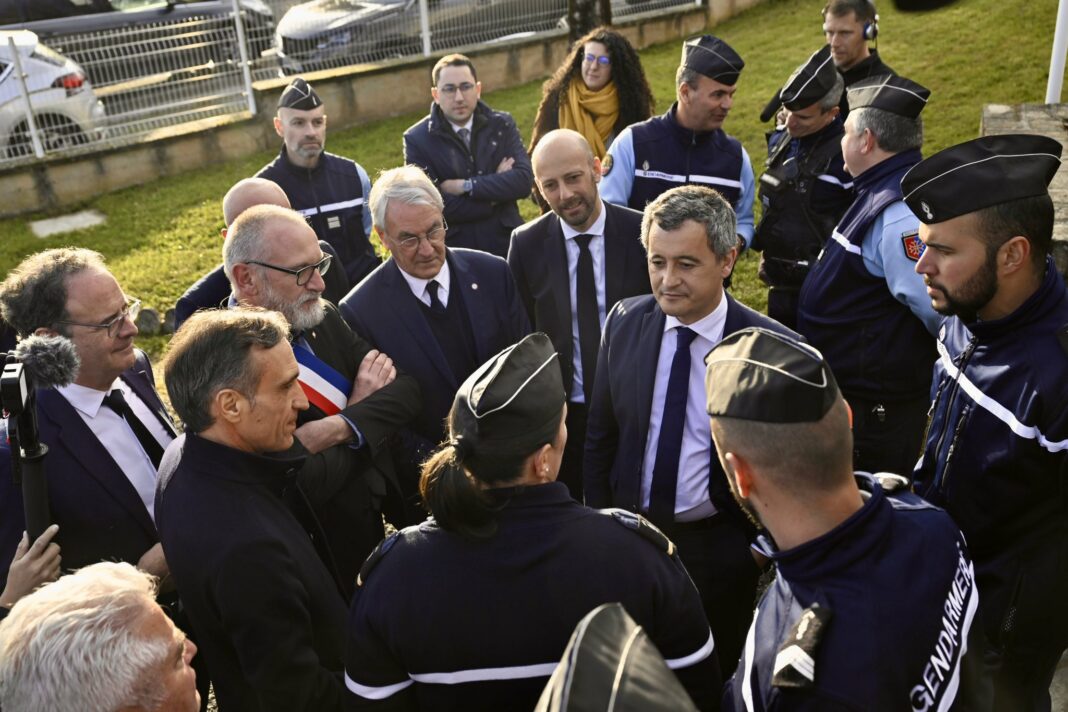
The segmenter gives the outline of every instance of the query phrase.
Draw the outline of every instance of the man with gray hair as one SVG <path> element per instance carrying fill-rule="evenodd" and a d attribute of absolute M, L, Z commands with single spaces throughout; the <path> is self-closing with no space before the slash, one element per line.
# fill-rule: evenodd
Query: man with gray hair
<path fill-rule="evenodd" d="M 733 669 L 738 659 L 752 610 L 759 569 L 749 551 L 750 525 L 732 498 L 715 455 L 704 411 L 704 355 L 726 335 L 753 325 L 792 335 L 785 327 L 734 300 L 723 290 L 723 280 L 730 274 L 738 253 L 735 215 L 729 203 L 717 192 L 701 186 L 683 186 L 667 191 L 645 208 L 641 235 L 646 254 L 652 294 L 623 299 L 612 308 L 605 323 L 589 414 L 584 463 L 585 504 L 597 508 L 618 507 L 644 514 L 676 543 L 681 557 L 697 587 L 710 620 L 722 669 Z"/>
<path fill-rule="evenodd" d="M 321 251 L 314 232 L 298 213 L 275 206 L 259 205 L 246 210 L 233 224 L 223 249 L 224 265 L 232 287 L 231 303 L 280 311 L 290 323 L 293 352 L 301 366 L 299 380 L 312 405 L 298 417 L 297 439 L 313 456 L 308 464 L 325 472 L 325 484 L 312 494 L 348 596 L 352 591 L 361 563 L 383 536 L 382 512 L 396 488 L 389 442 L 394 433 L 418 414 L 422 403 L 416 379 L 397 371 L 388 355 L 375 349 L 345 324 L 334 305 L 321 298 L 325 285 L 322 274 L 333 267 L 332 259 Z M 400 512 L 388 512 L 393 522 Z M 340 491 L 332 491 L 333 484 L 340 484 Z"/>
<path fill-rule="evenodd" d="M 409 518 L 423 518 L 411 506 L 418 498 L 418 474 L 421 463 L 444 435 L 444 421 L 458 387 L 482 362 L 525 336 L 531 329 L 508 265 L 502 258 L 481 251 L 447 247 L 443 198 L 422 169 L 411 165 L 382 172 L 371 191 L 370 203 L 375 229 L 392 257 L 350 292 L 340 305 L 342 315 L 354 330 L 366 336 L 376 347 L 390 353 L 398 367 L 415 377 L 422 389 L 424 406 L 403 443 L 400 482 L 408 506 Z"/>
<path fill-rule="evenodd" d="M 330 556 L 317 520 L 294 473 L 302 467 L 307 453 L 294 439 L 299 414 L 310 406 L 298 380 L 299 367 L 288 341 L 290 326 L 279 313 L 239 308 L 196 313 L 172 340 L 163 371 L 172 406 L 186 425 L 186 432 L 175 440 L 161 466 L 157 503 L 160 538 L 172 564 L 182 598 L 206 659 L 221 709 L 301 710 L 340 710 L 343 635 L 347 611 L 338 578 L 328 567 Z"/>
<path fill-rule="evenodd" d="M 21 599 L 0 626 L 0 705 L 7 712 L 39 712 L 45 710 L 90 710 L 96 712 L 196 712 L 200 705 L 195 673 L 190 664 L 198 648 L 178 630 L 155 601 L 156 579 L 126 563 L 102 562 L 85 567 Z"/>
<path fill-rule="evenodd" d="M 922 113 L 930 91 L 903 77 L 887 76 L 856 84 L 848 90 L 851 111 L 845 123 L 842 153 L 846 169 L 854 178 L 856 197 L 834 230 L 824 250 L 802 286 L 799 297 L 797 330 L 825 355 L 853 412 L 855 470 L 909 474 L 918 458 L 930 400 L 931 371 L 936 354 L 934 336 L 941 318 L 933 309 L 922 279 L 914 269 L 923 251 L 918 219 L 902 201 L 901 178 L 922 159 Z"/>

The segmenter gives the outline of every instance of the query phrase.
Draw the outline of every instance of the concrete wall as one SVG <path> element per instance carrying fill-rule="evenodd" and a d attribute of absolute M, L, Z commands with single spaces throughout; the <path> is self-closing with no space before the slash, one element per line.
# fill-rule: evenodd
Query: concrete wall
<path fill-rule="evenodd" d="M 30 212 L 59 210 L 116 190 L 215 163 L 226 162 L 278 146 L 271 122 L 278 96 L 288 81 L 279 79 L 255 83 L 256 103 L 261 113 L 211 119 L 159 131 L 142 143 L 88 154 L 48 159 L 39 163 L 0 172 L 0 215 L 7 216 Z M 398 87 L 427 87 L 435 58 L 402 59 L 355 69 L 334 70 L 305 74 L 330 109 L 332 128 L 344 127 L 427 109 L 429 91 L 398 91 Z M 478 65 L 481 80 L 492 89 L 507 88 L 548 76 L 565 57 L 570 43 L 562 30 L 547 36 L 463 49 Z M 709 8 L 683 8 L 663 15 L 645 14 L 626 18 L 615 24 L 637 48 L 688 37 L 755 5 L 763 0 L 711 0 Z"/>

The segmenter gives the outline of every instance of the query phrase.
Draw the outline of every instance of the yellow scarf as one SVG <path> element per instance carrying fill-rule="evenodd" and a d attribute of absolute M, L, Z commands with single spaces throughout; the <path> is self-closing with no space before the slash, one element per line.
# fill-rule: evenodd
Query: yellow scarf
<path fill-rule="evenodd" d="M 576 130 L 587 139 L 595 156 L 602 159 L 607 151 L 608 139 L 618 119 L 619 111 L 619 104 L 617 92 L 613 81 L 595 92 L 587 88 L 580 77 L 573 77 L 561 98 L 559 105 L 559 127 Z"/>

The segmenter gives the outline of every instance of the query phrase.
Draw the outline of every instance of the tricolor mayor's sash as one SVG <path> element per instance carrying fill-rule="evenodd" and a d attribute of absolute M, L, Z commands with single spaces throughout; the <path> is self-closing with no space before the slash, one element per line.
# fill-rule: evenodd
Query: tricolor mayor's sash
<path fill-rule="evenodd" d="M 353 384 L 340 373 L 317 357 L 310 349 L 294 341 L 293 351 L 299 367 L 298 381 L 310 403 L 328 415 L 337 414 L 345 407 Z"/>

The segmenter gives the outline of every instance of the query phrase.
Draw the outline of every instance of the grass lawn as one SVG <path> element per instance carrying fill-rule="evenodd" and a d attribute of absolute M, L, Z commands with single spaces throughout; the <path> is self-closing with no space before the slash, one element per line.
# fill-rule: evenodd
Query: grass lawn
<path fill-rule="evenodd" d="M 961 0 L 941 10 L 908 14 L 897 12 L 887 0 L 880 0 L 880 55 L 896 70 L 933 90 L 924 116 L 927 132 L 925 154 L 977 136 L 981 107 L 987 103 L 1043 102 L 1056 9 L 1053 0 L 1011 3 L 1000 0 Z M 126 291 L 163 313 L 192 282 L 220 261 L 221 196 L 236 180 L 250 175 L 272 158 L 273 152 L 132 188 L 96 199 L 88 205 L 108 215 L 107 225 L 43 240 L 33 237 L 26 218 L 0 220 L 0 267 L 5 273 L 27 254 L 46 248 L 74 244 L 102 251 Z M 726 39 L 746 61 L 733 111 L 724 128 L 745 144 L 758 175 L 762 172 L 765 126 L 757 118 L 762 107 L 795 67 L 823 43 L 820 14 L 823 0 L 766 0 L 762 4 L 715 28 L 714 33 Z M 328 149 L 360 162 L 372 175 L 402 162 L 401 132 L 422 116 L 414 114 L 328 134 Z M 674 76 L 680 53 L 678 42 L 643 50 L 642 60 L 660 110 L 666 109 L 674 98 Z M 540 96 L 540 81 L 511 89 L 486 93 L 483 98 L 494 108 L 510 111 L 527 138 Z M 755 308 L 765 308 L 765 291 L 756 278 L 756 257 L 747 255 L 735 275 L 734 295 Z M 164 348 L 166 337 L 142 338 L 139 344 L 155 356 Z M 537 215 L 532 203 L 522 206 L 527 218 Z"/>

